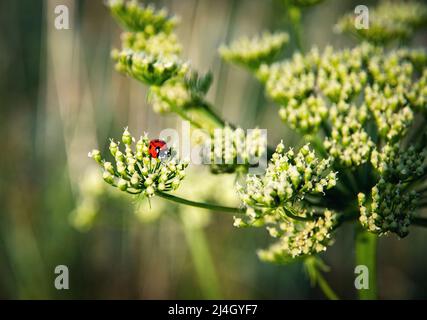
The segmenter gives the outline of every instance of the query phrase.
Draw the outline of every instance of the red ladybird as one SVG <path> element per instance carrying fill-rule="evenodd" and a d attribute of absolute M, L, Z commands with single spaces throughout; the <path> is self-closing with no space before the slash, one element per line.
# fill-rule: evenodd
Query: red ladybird
<path fill-rule="evenodd" d="M 152 158 L 156 158 L 163 159 L 169 156 L 170 155 L 170 151 L 165 141 L 159 139 L 155 139 L 150 141 L 149 150 L 149 152 Z"/>

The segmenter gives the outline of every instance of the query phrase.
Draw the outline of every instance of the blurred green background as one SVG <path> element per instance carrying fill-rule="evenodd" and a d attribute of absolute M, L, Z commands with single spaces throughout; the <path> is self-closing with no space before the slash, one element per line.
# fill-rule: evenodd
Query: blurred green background
<path fill-rule="evenodd" d="M 103 184 L 86 153 L 94 147 L 104 148 L 108 137 L 120 137 L 123 127 L 128 125 L 134 136 L 146 131 L 155 136 L 162 128 L 180 126 L 180 120 L 173 116 L 158 117 L 146 102 L 146 90 L 141 84 L 117 74 L 110 59 L 110 49 L 119 46 L 119 30 L 102 1 L 42 0 L 0 1 L 0 298 L 59 299 L 83 298 L 187 299 L 206 298 L 248 299 L 323 299 L 318 288 L 312 288 L 300 262 L 287 266 L 268 265 L 257 260 L 256 249 L 267 246 L 269 238 L 265 230 L 234 229 L 231 216 L 223 213 L 196 212 L 192 209 L 173 206 L 158 200 L 152 202 L 150 212 L 148 205 L 120 195 Z M 208 97 L 223 117 L 248 129 L 257 126 L 268 129 L 269 144 L 274 145 L 282 138 L 288 146 L 297 144 L 299 137 L 279 121 L 275 106 L 264 98 L 261 85 L 244 71 L 224 64 L 216 53 L 219 45 L 243 35 L 252 35 L 266 29 L 288 29 L 282 0 L 167 0 L 153 2 L 182 17 L 178 34 L 184 48 L 183 54 L 198 71 L 212 70 L 215 80 Z M 378 271 L 380 298 L 427 298 L 426 230 L 413 228 L 409 236 L 400 242 L 393 236 L 380 238 Z M 305 10 L 303 18 L 305 47 L 331 45 L 338 47 L 353 45 L 352 41 L 332 32 L 333 25 L 344 12 L 352 10 L 358 1 L 329 0 L 321 5 Z M 354 275 L 353 229 L 348 225 L 340 231 L 336 243 L 323 257 L 332 270 L 325 275 L 341 298 L 355 298 Z M 222 191 L 231 189 L 233 177 L 218 176 L 211 183 L 207 172 L 194 168 L 181 192 L 191 198 L 233 203 L 238 200 Z M 70 11 L 70 30 L 55 30 L 54 25 L 54 8 L 59 4 L 66 4 Z M 70 273 L 70 290 L 56 290 L 54 286 L 56 265 L 67 265 Z M 426 39 L 421 35 L 415 42 L 426 45 Z M 292 44 L 284 54 L 289 56 L 293 49 Z"/>

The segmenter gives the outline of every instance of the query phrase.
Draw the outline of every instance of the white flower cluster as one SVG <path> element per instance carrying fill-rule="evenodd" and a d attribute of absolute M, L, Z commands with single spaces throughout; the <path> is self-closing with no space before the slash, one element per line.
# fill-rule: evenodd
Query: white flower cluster
<path fill-rule="evenodd" d="M 412 123 L 414 116 L 413 112 L 409 106 L 405 102 L 407 101 L 403 97 L 404 92 L 398 92 L 396 95 L 396 88 L 387 87 L 385 90 L 379 90 L 378 86 L 367 87 L 365 91 L 365 100 L 366 104 L 372 113 L 378 128 L 378 134 L 390 141 L 396 141 L 403 137 Z"/>
<path fill-rule="evenodd" d="M 205 146 L 208 150 L 207 154 L 205 153 L 206 162 L 211 164 L 211 171 L 214 173 L 220 173 L 240 171 L 247 172 L 249 166 L 258 164 L 261 157 L 266 156 L 267 148 L 267 138 L 260 129 L 248 130 L 247 134 L 242 128 L 234 129 L 227 125 L 222 129 L 215 129 L 213 139 L 206 142 Z"/>
<path fill-rule="evenodd" d="M 315 48 L 304 56 L 297 52 L 291 60 L 275 63 L 270 66 L 262 65 L 256 75 L 265 82 L 268 95 L 280 105 L 279 115 L 293 128 L 307 135 L 313 135 L 323 128 L 325 135 L 324 146 L 333 158 L 346 167 L 355 167 L 368 162 L 375 145 L 372 137 L 378 134 L 380 138 L 394 143 L 404 137 L 413 123 L 415 112 L 425 113 L 427 109 L 425 102 L 427 98 L 426 82 L 427 76 L 425 69 L 427 62 L 426 51 L 401 49 L 390 52 L 367 44 L 363 44 L 353 49 L 337 51 L 327 48 L 321 53 Z"/>
<path fill-rule="evenodd" d="M 147 135 L 142 136 L 136 143 L 134 151 L 131 144 L 136 140 L 132 137 L 126 128 L 122 137 L 122 141 L 125 146 L 124 153 L 119 148 L 119 144 L 112 140 L 109 147 L 111 155 L 114 157 L 115 165 L 102 159 L 99 150 L 94 150 L 88 154 L 99 164 L 104 168 L 103 178 L 106 182 L 123 191 L 133 194 L 140 194 L 150 197 L 154 196 L 156 191 L 167 191 L 176 190 L 179 186 L 181 181 L 185 176 L 185 172 L 188 162 L 176 160 L 173 156 L 169 159 L 160 159 L 156 157 L 152 157 L 149 151 L 150 146 L 150 142 Z"/>
<path fill-rule="evenodd" d="M 239 39 L 227 46 L 220 46 L 219 52 L 224 59 L 231 62 L 242 65 L 251 69 L 257 69 L 262 63 L 271 63 L 276 56 L 284 46 L 289 41 L 289 37 L 287 33 L 281 32 L 274 33 L 264 32 L 261 36 L 257 36 L 253 38 L 244 37 Z"/>
<path fill-rule="evenodd" d="M 401 237 L 405 237 L 409 232 L 409 228 L 414 211 L 416 207 L 418 194 L 414 191 L 406 192 L 405 185 L 387 182 L 382 178 L 371 190 L 371 194 L 369 198 L 363 193 L 359 193 L 358 197 L 360 212 L 360 223 L 368 230 L 381 235 L 390 232 L 395 233 Z"/>
<path fill-rule="evenodd" d="M 326 117 L 328 112 L 328 108 L 323 99 L 310 95 L 307 99 L 300 101 L 295 100 L 297 99 L 291 99 L 288 103 L 286 107 L 280 107 L 279 114 L 282 120 L 290 124 L 294 129 L 297 125 L 299 130 L 305 132 L 309 132 L 319 127 Z"/>
<path fill-rule="evenodd" d="M 156 86 L 151 88 L 149 94 L 149 100 L 153 107 L 154 111 L 159 113 L 178 112 L 186 107 L 191 105 L 192 99 L 191 95 L 187 87 L 183 81 L 176 80 L 172 80 L 165 83 L 161 86 Z"/>
<path fill-rule="evenodd" d="M 109 0 L 108 5 L 112 14 L 125 29 L 134 32 L 142 32 L 148 35 L 153 35 L 160 32 L 170 33 L 174 29 L 178 22 L 178 18 L 169 15 L 165 9 L 157 10 L 151 5 L 144 6 L 136 0 L 127 1 L 125 0 Z"/>
<path fill-rule="evenodd" d="M 367 73 L 363 68 L 363 64 L 372 48 L 365 46 L 356 49 L 334 52 L 329 46 L 322 54 L 315 48 L 304 56 L 299 53 L 294 54 L 292 60 L 276 63 L 270 66 L 262 65 L 257 74 L 260 79 L 265 82 L 268 95 L 281 106 L 280 114 L 285 121 L 289 123 L 291 127 L 307 134 L 316 133 L 323 122 L 327 121 L 328 108 L 331 103 L 349 102 L 361 92 L 367 80 Z"/>
<path fill-rule="evenodd" d="M 355 167 L 369 161 L 371 153 L 375 145 L 363 127 L 368 115 L 367 108 L 363 106 L 359 108 L 342 101 L 329 109 L 329 119 L 332 125 L 331 137 L 326 137 L 324 141 L 324 147 L 333 158 L 338 159 L 343 166 L 350 167 Z"/>
<path fill-rule="evenodd" d="M 427 5 L 423 3 L 412 1 L 383 1 L 375 8 L 369 10 L 369 28 L 356 28 L 356 26 L 353 13 L 347 14 L 337 23 L 336 28 L 337 32 L 345 32 L 354 34 L 368 41 L 378 44 L 384 44 L 395 41 L 408 39 L 411 38 L 415 31 L 423 26 L 427 23 Z"/>
<path fill-rule="evenodd" d="M 331 163 L 330 159 L 325 159 L 319 160 L 308 145 L 303 146 L 296 154 L 291 148 L 286 153 L 281 142 L 277 147 L 268 166 L 265 176 L 260 177 L 251 175 L 248 175 L 246 181 L 246 187 L 239 186 L 238 191 L 243 202 L 246 206 L 256 208 L 276 208 L 285 206 L 298 200 L 303 199 L 306 194 L 315 193 L 324 193 L 324 191 L 335 186 L 337 181 L 336 173 L 329 170 Z"/>
<path fill-rule="evenodd" d="M 380 135 L 388 140 L 396 141 L 403 137 L 412 123 L 414 112 L 420 109 L 420 103 L 424 102 L 419 96 L 422 92 L 420 86 L 422 83 L 422 79 L 416 80 L 419 76 L 418 69 L 424 69 L 426 65 L 426 52 L 414 52 L 415 56 L 408 50 L 401 49 L 381 56 L 378 55 L 371 58 L 368 65 L 369 74 L 372 79 L 372 83 L 365 88 L 365 103 L 373 115 Z"/>
<path fill-rule="evenodd" d="M 120 52 L 118 51 L 113 51 L 112 56 L 116 63 L 116 70 L 126 74 L 146 84 L 159 86 L 173 77 L 180 76 L 184 76 L 188 70 L 188 66 L 186 63 L 182 63 L 177 57 L 171 57 L 165 58 L 165 57 L 149 55 L 143 52 L 135 52 L 128 49 Z"/>
<path fill-rule="evenodd" d="M 225 122 L 212 111 L 211 106 L 205 100 L 206 94 L 210 87 L 213 75 L 209 72 L 203 75 L 191 70 L 188 63 L 179 58 L 181 47 L 174 29 L 178 19 L 169 16 L 165 10 L 156 10 L 151 6 L 140 5 L 135 1 L 111 0 L 109 5 L 113 15 L 127 31 L 122 33 L 122 50 L 113 50 L 112 57 L 116 64 L 116 70 L 144 83 L 149 86 L 148 96 L 155 112 L 162 113 L 172 112 L 189 121 L 196 127 L 211 131 L 213 127 L 223 126 Z"/>
<path fill-rule="evenodd" d="M 116 64 L 116 70 L 151 86 L 160 86 L 166 81 L 175 77 L 182 77 L 188 72 L 188 64 L 181 61 L 176 55 L 182 50 L 173 31 L 176 25 L 177 19 L 168 15 L 166 10 L 157 10 L 152 6 L 145 6 L 138 3 L 138 1 L 110 0 L 108 4 L 112 14 L 116 19 L 127 31 L 122 34 L 122 50 L 113 50 L 112 57 Z"/>
<path fill-rule="evenodd" d="M 277 263 L 286 262 L 291 258 L 315 254 L 325 251 L 327 247 L 333 244 L 333 239 L 331 235 L 337 222 L 337 215 L 333 212 L 329 210 L 325 210 L 322 215 L 312 221 L 302 222 L 298 222 L 287 220 L 283 220 L 279 222 L 273 227 L 268 228 L 271 235 L 278 238 L 278 241 L 265 250 L 259 250 L 258 254 L 261 260 L 269 262 L 273 262 Z"/>

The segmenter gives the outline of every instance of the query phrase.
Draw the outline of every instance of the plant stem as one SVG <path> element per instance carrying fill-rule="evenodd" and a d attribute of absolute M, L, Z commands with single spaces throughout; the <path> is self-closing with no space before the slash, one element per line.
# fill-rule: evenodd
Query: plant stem
<path fill-rule="evenodd" d="M 224 127 L 226 122 L 215 112 L 210 104 L 206 102 L 205 102 L 201 105 L 202 109 L 208 118 L 210 118 L 213 122 L 217 123 L 218 127 Z"/>
<path fill-rule="evenodd" d="M 317 277 L 317 283 L 319 287 L 328 299 L 333 300 L 339 300 L 338 296 L 337 295 L 329 285 L 320 272 L 318 272 Z"/>
<path fill-rule="evenodd" d="M 339 297 L 337 295 L 329 285 L 325 278 L 323 276 L 321 271 L 325 272 L 329 271 L 329 267 L 325 265 L 321 259 L 315 256 L 309 256 L 304 261 L 304 265 L 312 285 L 318 285 L 321 290 L 328 299 L 333 300 L 339 300 Z"/>
<path fill-rule="evenodd" d="M 221 299 L 221 291 L 219 287 L 219 283 L 217 274 L 214 265 L 209 246 L 203 229 L 199 227 L 189 225 L 183 221 L 183 228 L 186 241 L 191 254 L 194 266 L 202 293 L 205 299 Z"/>
<path fill-rule="evenodd" d="M 294 36 L 297 49 L 302 53 L 304 53 L 304 50 L 302 42 L 302 31 L 301 16 L 301 12 L 300 8 L 296 7 L 297 6 L 288 5 L 288 16 L 291 22 L 294 33 Z"/>
<path fill-rule="evenodd" d="M 284 206 L 283 205 L 283 210 L 285 214 L 285 215 L 294 220 L 301 221 L 312 221 L 316 219 L 314 218 L 308 217 L 304 217 L 298 216 L 294 209 L 290 207 Z"/>
<path fill-rule="evenodd" d="M 355 241 L 356 265 L 363 265 L 367 267 L 369 272 L 369 281 L 367 289 L 359 289 L 358 291 L 359 299 L 364 300 L 372 300 L 377 298 L 376 268 L 376 259 L 377 237 L 376 235 L 367 231 L 363 229 L 359 226 L 356 226 L 356 237 Z"/>
<path fill-rule="evenodd" d="M 182 204 L 191 206 L 210 210 L 226 212 L 231 213 L 243 213 L 243 210 L 239 208 L 222 206 L 218 205 L 200 202 L 197 202 L 182 198 L 173 195 L 160 191 L 156 191 L 156 195 L 157 195 L 165 199 L 176 202 Z"/>

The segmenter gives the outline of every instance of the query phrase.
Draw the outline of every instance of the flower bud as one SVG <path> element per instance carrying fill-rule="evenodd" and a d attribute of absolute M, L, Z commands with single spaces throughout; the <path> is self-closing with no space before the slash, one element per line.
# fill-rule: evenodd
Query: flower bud
<path fill-rule="evenodd" d="M 128 130 L 128 128 L 126 127 L 123 133 L 122 137 L 122 141 L 124 144 L 129 146 L 132 142 L 132 137 Z"/>
<path fill-rule="evenodd" d="M 106 171 L 103 172 L 103 177 L 104 181 L 108 182 L 107 183 L 112 185 L 114 182 L 114 178 L 111 174 L 110 172 Z"/>
<path fill-rule="evenodd" d="M 117 186 L 121 191 L 125 191 L 127 190 L 127 186 L 128 184 L 126 180 L 122 179 L 120 179 L 117 184 Z"/>
<path fill-rule="evenodd" d="M 95 149 L 92 150 L 92 151 L 88 153 L 88 156 L 94 159 L 98 164 L 102 164 L 102 160 L 101 155 L 99 150 Z"/>

